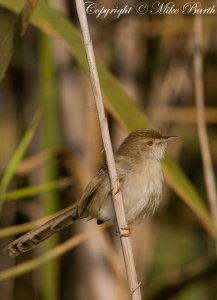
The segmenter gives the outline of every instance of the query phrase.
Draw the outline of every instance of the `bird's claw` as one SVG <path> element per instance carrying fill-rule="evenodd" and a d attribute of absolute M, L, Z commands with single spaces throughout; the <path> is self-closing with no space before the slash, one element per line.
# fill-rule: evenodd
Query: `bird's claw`
<path fill-rule="evenodd" d="M 115 233 L 121 237 L 130 237 L 132 232 L 131 228 L 127 227 L 123 228 L 125 227 L 119 229 L 121 230 L 120 231 Z"/>

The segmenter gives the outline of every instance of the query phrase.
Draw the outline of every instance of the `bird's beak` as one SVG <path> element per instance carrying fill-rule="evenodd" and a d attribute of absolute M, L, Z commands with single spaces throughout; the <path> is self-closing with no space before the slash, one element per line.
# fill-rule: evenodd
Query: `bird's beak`
<path fill-rule="evenodd" d="M 175 140 L 179 138 L 178 136 L 165 136 L 164 139 L 165 142 L 169 142 Z"/>

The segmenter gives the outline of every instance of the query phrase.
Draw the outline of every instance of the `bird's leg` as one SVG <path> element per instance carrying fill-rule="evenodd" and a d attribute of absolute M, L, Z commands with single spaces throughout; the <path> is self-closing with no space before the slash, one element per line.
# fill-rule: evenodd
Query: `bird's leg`
<path fill-rule="evenodd" d="M 124 228 L 119 228 L 121 229 L 120 236 L 121 237 L 127 237 L 131 236 L 132 231 L 130 227 L 126 227 Z"/>

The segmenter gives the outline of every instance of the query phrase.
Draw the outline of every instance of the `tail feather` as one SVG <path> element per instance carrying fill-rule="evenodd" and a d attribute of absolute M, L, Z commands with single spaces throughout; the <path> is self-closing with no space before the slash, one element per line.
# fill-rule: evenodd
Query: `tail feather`
<path fill-rule="evenodd" d="M 78 219 L 76 206 L 72 206 L 60 212 L 57 216 L 56 216 L 38 228 L 32 230 L 9 244 L 4 250 L 8 250 L 9 251 L 9 255 L 13 257 L 17 256 L 24 252 L 26 252 L 32 249 L 38 245 L 40 243 L 58 231 L 59 231 L 68 226 Z"/>

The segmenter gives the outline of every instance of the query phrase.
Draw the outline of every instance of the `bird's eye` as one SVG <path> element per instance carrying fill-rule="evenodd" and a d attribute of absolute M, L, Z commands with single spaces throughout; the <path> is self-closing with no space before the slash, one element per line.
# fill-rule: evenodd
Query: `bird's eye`
<path fill-rule="evenodd" d="M 147 141 L 147 145 L 150 146 L 154 145 L 153 144 L 153 142 L 154 141 L 151 140 Z"/>

